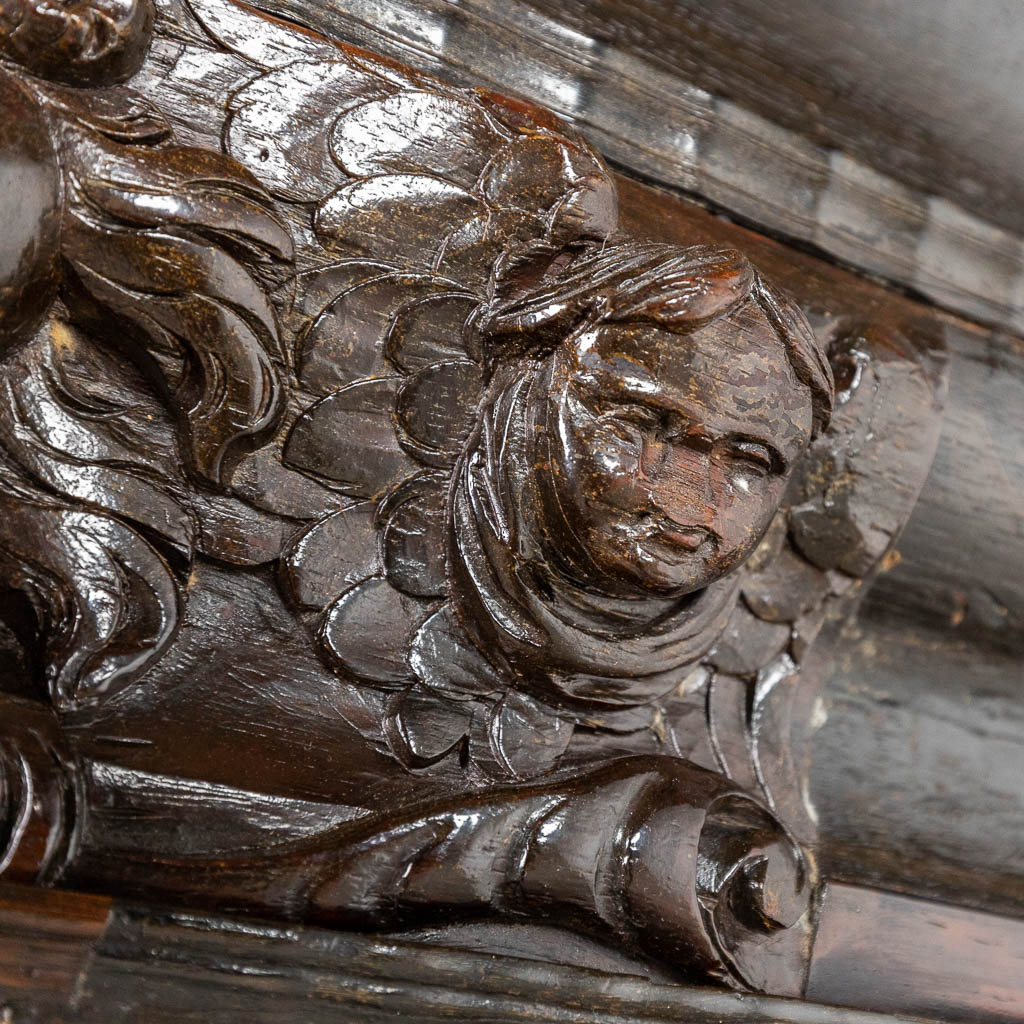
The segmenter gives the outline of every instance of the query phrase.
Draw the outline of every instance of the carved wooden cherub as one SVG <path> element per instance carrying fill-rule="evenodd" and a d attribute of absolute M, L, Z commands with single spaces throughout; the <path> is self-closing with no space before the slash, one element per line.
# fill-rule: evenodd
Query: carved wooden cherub
<path fill-rule="evenodd" d="M 55 22 L 25 3 L 22 22 L 4 21 L 0 90 L 25 116 L 0 130 L 0 146 L 32 161 L 36 218 L 0 271 L 4 398 L 0 412 L 8 716 L 12 754 L 0 771 L 39 773 L 36 832 L 52 830 L 38 857 L 14 828 L 0 862 L 40 879 L 200 897 L 281 915 L 387 929 L 457 916 L 557 921 L 668 961 L 690 976 L 779 992 L 798 992 L 814 881 L 813 828 L 785 722 L 809 648 L 823 627 L 840 623 L 901 529 L 928 467 L 930 445 L 909 456 L 906 440 L 936 426 L 935 389 L 910 346 L 873 327 L 828 340 L 737 251 L 632 240 L 618 232 L 615 183 L 599 157 L 567 126 L 533 105 L 445 85 L 416 71 L 272 21 L 230 0 L 169 0 L 156 6 L 188 60 L 141 65 L 138 93 L 118 83 L 138 71 L 153 27 L 148 2 L 95 0 L 92 15 L 35 49 L 23 40 Z M 178 112 L 182 146 L 163 116 L 213 53 L 224 114 Z M 158 779 L 203 779 L 199 825 L 173 818 L 180 797 Z M 279 766 L 286 745 L 301 759 L 305 734 L 327 737 L 328 760 L 303 773 Z M 55 46 L 79 70 L 56 83 L 46 46 Z M 241 640 L 217 631 L 240 615 Z M 56 712 L 41 726 L 40 689 Z M 885 421 L 896 389 L 902 415 Z M 171 838 L 152 822 L 178 821 Z M 3 789 L 15 814 L 19 787 Z"/>

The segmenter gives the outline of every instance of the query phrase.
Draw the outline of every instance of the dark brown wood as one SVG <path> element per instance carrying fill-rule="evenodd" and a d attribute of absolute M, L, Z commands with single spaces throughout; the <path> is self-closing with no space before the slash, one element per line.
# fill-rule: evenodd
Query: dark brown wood
<path fill-rule="evenodd" d="M 976 337 L 979 330 L 612 173 L 588 141 L 540 106 L 464 87 L 284 23 L 233 0 L 96 0 L 70 12 L 24 2 L 3 7 L 0 87 L 17 119 L 0 137 L 17 177 L 0 202 L 15 230 L 0 262 L 1 498 L 0 873 L 6 881 L 64 886 L 366 932 L 430 934 L 442 926 L 512 950 L 557 926 L 575 934 L 584 969 L 626 960 L 665 979 L 792 997 L 804 993 L 828 870 L 854 871 L 849 839 L 821 836 L 815 734 L 828 716 L 823 690 L 833 657 L 870 584 L 900 563 L 897 547 L 939 446 L 949 364 L 945 336 Z M 421 999 L 425 976 L 410 965 L 402 999 Z M 168 989 L 201 1006 L 199 975 Z M 979 875 L 971 900 L 994 900 L 996 882 Z M 103 977 L 89 1013 L 112 1013 Z"/>
<path fill-rule="evenodd" d="M 1013 66 L 1020 15 L 1008 8 L 989 21 L 977 12 L 999 7 L 999 0 L 972 9 L 957 32 L 958 0 L 937 0 L 925 10 L 895 11 L 872 1 L 786 4 L 768 9 L 752 0 L 731 0 L 713 5 L 581 0 L 568 4 L 506 0 L 466 0 L 455 7 L 443 0 L 258 0 L 256 6 L 340 38 L 438 72 L 446 79 L 526 95 L 579 125 L 620 168 L 688 192 L 744 221 L 886 279 L 962 314 L 1018 332 L 1024 327 L 1024 252 L 1009 192 L 1017 163 L 1013 140 L 1020 109 L 1012 73 L 994 72 L 996 52 Z M 922 121 L 935 130 L 918 134 Z M 980 46 L 983 59 L 967 55 Z M 1005 117 L 997 129 L 988 119 Z"/>
<path fill-rule="evenodd" d="M 9 1021 L 59 1019 L 67 1013 L 78 993 L 81 980 L 97 945 L 106 929 L 112 903 L 107 897 L 5 886 L 0 889 L 0 1019 L 6 1016 Z"/>
<path fill-rule="evenodd" d="M 907 1019 L 669 984 L 639 963 L 610 959 L 598 947 L 560 931 L 511 927 L 495 933 L 474 948 L 474 937 L 433 936 L 385 939 L 249 920 L 113 904 L 74 894 L 45 897 L 0 889 L 0 918 L 7 927 L 0 934 L 0 1012 L 19 1024 L 59 1020 L 71 1024 L 198 1021 L 207 1024 L 300 1019 L 315 1024 L 341 1019 L 356 1024 L 407 1018 L 425 1024 L 443 1021 L 534 1022 L 555 1024 L 688 1021 L 711 1024 L 727 1019 L 747 1024 L 904 1024 Z M 41 977 L 38 963 L 68 965 L 67 975 Z"/>
<path fill-rule="evenodd" d="M 1024 344 L 1021 339 L 946 318 L 941 327 L 950 349 L 948 405 L 934 465 L 898 547 L 899 561 L 873 583 L 822 696 L 819 717 L 826 718 L 814 741 L 813 794 L 822 819 L 822 861 L 828 876 L 984 907 L 996 913 L 1024 911 L 1024 852 L 1019 841 L 1024 827 L 1024 745 L 1021 741 L 1020 681 L 1024 662 L 1024 525 L 1019 497 L 1024 465 L 1019 456 L 1024 438 L 1014 416 L 1005 414 L 1024 400 Z M 690 206 L 672 203 L 666 192 L 620 180 L 623 217 L 634 231 L 659 237 L 714 238 L 744 250 L 799 298 L 812 317 L 834 318 L 846 299 L 872 319 L 901 321 L 911 331 L 929 328 L 915 305 L 888 305 L 893 297 L 845 274 L 842 270 Z M 985 833 L 987 854 L 982 855 L 976 837 Z"/>
<path fill-rule="evenodd" d="M 1007 1022 L 1021 1020 L 1024 1010 L 1024 922 L 983 915 L 956 907 L 907 899 L 900 896 L 830 883 L 824 890 L 806 996 L 839 1005 L 850 1003 L 948 1020 Z M 894 959 L 901 965 L 898 973 L 889 968 Z"/>
<path fill-rule="evenodd" d="M 709 5 L 693 0 L 570 0 L 566 3 L 532 0 L 526 5 L 599 42 L 625 51 L 829 148 L 860 157 L 866 166 L 963 205 L 986 221 L 1021 230 L 1018 138 L 1024 121 L 1017 83 L 1024 69 L 1018 48 L 1024 25 L 1019 10 L 992 0 L 983 0 L 969 9 L 953 0 L 894 8 L 874 0 L 801 0 L 775 5 L 736 0 Z"/>

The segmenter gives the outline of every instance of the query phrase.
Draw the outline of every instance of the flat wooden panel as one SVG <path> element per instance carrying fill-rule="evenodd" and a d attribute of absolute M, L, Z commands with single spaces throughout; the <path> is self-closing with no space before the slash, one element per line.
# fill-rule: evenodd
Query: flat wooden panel
<path fill-rule="evenodd" d="M 854 1001 L 863 1006 L 975 1023 L 1020 1021 L 1024 1015 L 1024 923 L 971 912 L 960 908 L 909 900 L 897 895 L 831 884 L 824 894 L 807 991 L 809 998 L 840 1003 Z"/>

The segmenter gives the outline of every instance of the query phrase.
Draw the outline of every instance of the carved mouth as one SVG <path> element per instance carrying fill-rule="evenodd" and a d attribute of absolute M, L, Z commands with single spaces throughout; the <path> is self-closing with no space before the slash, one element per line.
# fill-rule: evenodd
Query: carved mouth
<path fill-rule="evenodd" d="M 693 552 L 698 550 L 707 539 L 707 531 L 684 530 L 672 529 L 659 531 L 660 538 L 667 542 L 672 546 L 685 551 Z"/>
<path fill-rule="evenodd" d="M 652 515 L 649 520 L 651 527 L 652 538 L 664 542 L 670 546 L 688 552 L 695 552 L 706 542 L 712 538 L 710 532 L 705 528 L 697 526 L 687 526 L 676 523 L 664 515 Z"/>

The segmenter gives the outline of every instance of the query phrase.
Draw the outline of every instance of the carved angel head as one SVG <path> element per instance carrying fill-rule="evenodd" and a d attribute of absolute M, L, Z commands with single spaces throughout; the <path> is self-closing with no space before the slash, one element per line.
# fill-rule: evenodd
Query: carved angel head
<path fill-rule="evenodd" d="M 762 280 L 746 258 L 733 250 L 634 243 L 603 247 L 544 277 L 527 292 L 499 301 L 484 321 L 493 348 L 520 352 L 538 379 L 540 398 L 521 451 L 509 445 L 506 456 L 525 457 L 532 472 L 528 494 L 539 505 L 546 554 L 563 574 L 580 586 L 618 598 L 681 597 L 726 576 L 749 556 L 772 520 L 795 462 L 832 411 L 833 383 L 828 360 L 798 307 Z"/>

